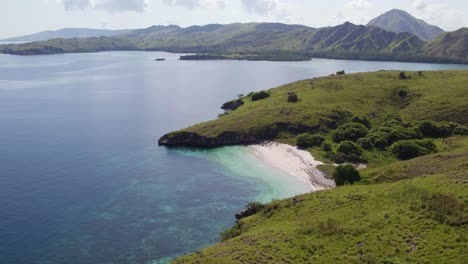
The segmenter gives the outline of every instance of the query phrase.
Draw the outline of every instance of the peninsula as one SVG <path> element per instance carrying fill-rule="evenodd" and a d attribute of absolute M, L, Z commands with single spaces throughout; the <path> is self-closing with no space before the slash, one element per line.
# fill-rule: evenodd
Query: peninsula
<path fill-rule="evenodd" d="M 213 147 L 241 144 L 255 144 L 271 140 L 295 146 L 308 151 L 324 164 L 314 164 L 326 177 L 335 179 L 337 189 L 316 192 L 266 204 L 251 203 L 238 215 L 236 225 L 222 234 L 221 243 L 174 261 L 177 263 L 191 263 L 322 262 L 380 262 L 387 260 L 394 262 L 459 262 L 465 260 L 464 245 L 467 240 L 460 235 L 466 233 L 468 220 L 465 201 L 468 197 L 466 192 L 468 155 L 468 71 L 438 71 L 416 72 L 385 71 L 351 74 L 340 71 L 331 76 L 304 80 L 266 91 L 254 92 L 237 99 L 244 103 L 232 104 L 236 109 L 213 120 L 165 135 L 158 141 L 161 146 Z M 366 163 L 368 167 L 357 172 L 357 177 L 342 180 L 338 174 L 351 169 L 344 163 L 359 164 Z M 284 168 L 286 159 L 275 159 L 276 166 Z"/>

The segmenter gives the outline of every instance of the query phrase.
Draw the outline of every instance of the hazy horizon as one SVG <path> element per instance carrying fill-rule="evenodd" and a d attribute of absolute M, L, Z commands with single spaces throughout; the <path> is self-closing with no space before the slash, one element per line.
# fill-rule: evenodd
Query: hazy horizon
<path fill-rule="evenodd" d="M 444 1 L 418 0 L 412 1 L 408 5 L 407 1 L 397 0 L 391 3 L 368 0 L 331 0 L 324 3 L 314 3 L 304 0 L 235 0 L 231 1 L 223 0 L 35 0 L 19 0 L 12 2 L 5 3 L 0 12 L 3 24 L 15 26 L 0 28 L 0 39 L 32 34 L 48 30 L 56 30 L 64 28 L 123 29 L 131 29 L 146 28 L 153 25 L 167 25 L 172 24 L 184 27 L 195 25 L 261 22 L 276 22 L 290 24 L 299 24 L 312 27 L 323 27 L 337 25 L 347 21 L 357 24 L 365 24 L 373 18 L 394 8 L 405 10 L 414 16 L 448 31 L 452 31 L 468 25 L 468 19 L 463 12 L 468 9 L 468 3 L 454 0 Z"/>

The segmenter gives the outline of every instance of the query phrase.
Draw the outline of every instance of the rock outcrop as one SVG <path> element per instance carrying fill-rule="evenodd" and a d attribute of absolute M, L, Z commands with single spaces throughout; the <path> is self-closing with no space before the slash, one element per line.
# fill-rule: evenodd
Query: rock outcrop
<path fill-rule="evenodd" d="M 175 132 L 173 133 L 167 134 L 160 138 L 158 142 L 160 146 L 176 147 L 177 146 L 192 147 L 205 148 L 209 148 L 232 145 L 240 145 L 255 144 L 261 142 L 252 136 L 235 132 L 224 132 L 216 137 L 209 137 L 201 136 L 195 133 L 187 132 Z"/>

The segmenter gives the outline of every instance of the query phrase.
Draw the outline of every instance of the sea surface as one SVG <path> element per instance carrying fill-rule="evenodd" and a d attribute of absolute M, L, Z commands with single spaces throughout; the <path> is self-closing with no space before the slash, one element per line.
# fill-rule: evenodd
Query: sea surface
<path fill-rule="evenodd" d="M 157 146 L 157 139 L 165 133 L 214 118 L 221 112 L 220 105 L 242 93 L 269 88 L 297 80 L 330 74 L 342 69 L 349 73 L 387 69 L 417 70 L 468 69 L 468 66 L 412 63 L 349 61 L 319 59 L 303 62 L 189 61 L 178 61 L 178 55 L 158 52 L 102 52 L 102 53 L 37 56 L 20 56 L 0 55 L 0 263 L 166 263 L 179 255 L 194 251 L 218 241 L 220 232 L 234 224 L 234 215 L 249 201 L 267 202 L 273 199 L 288 197 L 304 192 L 305 188 L 298 180 L 259 162 L 247 147 L 228 147 L 211 150 L 171 149 Z M 160 57 L 167 58 L 162 62 L 155 62 Z"/>

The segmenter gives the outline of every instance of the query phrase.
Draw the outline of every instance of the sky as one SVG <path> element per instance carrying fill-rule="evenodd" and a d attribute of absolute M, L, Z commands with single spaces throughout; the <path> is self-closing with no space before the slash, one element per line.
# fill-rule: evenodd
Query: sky
<path fill-rule="evenodd" d="M 465 15 L 468 10 L 468 1 L 464 0 L 327 0 L 197 0 L 2 0 L 2 6 L 0 13 L 0 39 L 39 32 L 46 30 L 55 30 L 68 27 L 111 29 L 127 29 L 144 28 L 154 25 L 163 25 L 174 24 L 182 26 L 199 25 L 214 23 L 226 24 L 236 22 L 279 22 L 291 24 L 302 24 L 307 26 L 316 27 L 334 26 L 347 21 L 357 24 L 365 24 L 371 19 L 393 8 L 402 9 L 432 24 L 437 25 L 447 31 L 451 31 L 464 27 L 468 27 L 468 16 Z"/>

